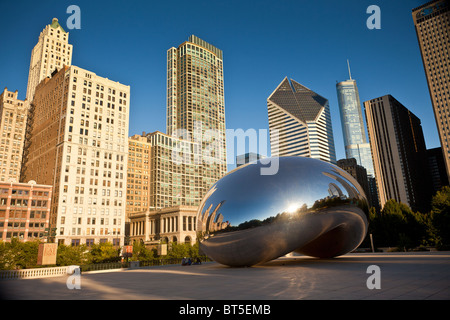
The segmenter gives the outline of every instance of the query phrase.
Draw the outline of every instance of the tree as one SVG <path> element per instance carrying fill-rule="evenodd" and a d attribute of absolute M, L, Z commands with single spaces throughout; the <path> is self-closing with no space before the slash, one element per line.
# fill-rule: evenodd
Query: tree
<path fill-rule="evenodd" d="M 427 232 L 427 225 L 423 222 L 426 220 L 420 212 L 415 213 L 405 204 L 396 202 L 396 201 L 392 199 L 387 201 L 379 215 L 374 210 L 370 211 L 369 218 L 369 232 L 373 234 L 375 241 L 378 246 L 398 246 L 406 250 L 407 249 L 420 245 L 426 240 Z"/>
<path fill-rule="evenodd" d="M 87 249 L 86 245 L 75 246 L 60 244 L 58 247 L 57 256 L 57 260 L 56 264 L 59 266 L 77 265 L 81 265 L 86 263 L 87 257 Z"/>
<path fill-rule="evenodd" d="M 199 244 L 197 241 L 195 244 L 190 246 L 189 250 L 189 255 L 191 258 L 195 258 L 200 257 L 200 253 Z"/>
<path fill-rule="evenodd" d="M 36 267 L 37 263 L 37 259 L 39 248 L 39 240 L 33 241 L 20 242 L 18 239 L 14 238 L 15 239 L 20 243 L 20 250 L 17 254 L 16 259 L 16 265 L 20 268 L 31 268 Z"/>
<path fill-rule="evenodd" d="M 197 243 L 193 245 L 186 243 L 173 243 L 172 242 L 171 247 L 168 251 L 167 256 L 168 259 L 173 258 L 180 259 L 184 257 L 189 257 L 193 259 L 199 257 L 199 247 L 198 243 Z"/>
<path fill-rule="evenodd" d="M 31 241 L 23 242 L 16 238 L 12 238 L 10 242 L 0 242 L 0 269 L 4 269 L 8 270 L 15 269 L 32 268 L 37 266 L 37 259 L 39 247 L 39 241 Z"/>
<path fill-rule="evenodd" d="M 154 250 L 150 249 L 147 248 L 144 243 L 140 242 L 141 241 L 137 241 L 133 243 L 133 253 L 132 260 L 135 261 L 149 261 L 155 258 L 155 254 Z"/>
<path fill-rule="evenodd" d="M 432 207 L 430 215 L 431 225 L 431 234 L 435 236 L 436 244 L 439 249 L 447 249 L 450 245 L 450 187 L 446 186 L 436 193 L 436 194 L 432 199 Z"/>
<path fill-rule="evenodd" d="M 8 242 L 0 241 L 0 270 L 3 270 L 14 269 L 15 264 L 14 261 L 11 250 L 10 249 L 10 243 Z"/>
<path fill-rule="evenodd" d="M 167 258 L 179 258 L 188 257 L 190 254 L 189 248 L 190 246 L 189 244 L 179 243 L 177 243 L 173 242 L 172 244 L 171 242 L 170 248 L 167 253 Z"/>
<path fill-rule="evenodd" d="M 88 254 L 90 263 L 98 263 L 115 262 L 120 261 L 119 252 L 116 248 L 114 248 L 113 244 L 109 242 L 104 242 L 106 243 L 93 244 L 91 249 Z"/>
<path fill-rule="evenodd" d="M 10 242 L 5 242 L 5 256 L 4 258 L 6 263 L 7 269 L 19 269 L 26 268 L 35 267 L 37 263 L 37 259 L 38 249 L 39 242 L 35 242 L 25 243 L 21 242 L 18 238 L 12 238 Z"/>

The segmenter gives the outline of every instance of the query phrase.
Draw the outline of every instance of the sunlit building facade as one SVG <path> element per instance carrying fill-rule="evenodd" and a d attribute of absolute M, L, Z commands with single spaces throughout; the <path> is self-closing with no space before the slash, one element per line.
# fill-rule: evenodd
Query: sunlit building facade
<path fill-rule="evenodd" d="M 449 53 L 450 23 L 450 5 L 449 1 L 443 0 L 430 1 L 412 10 L 412 16 L 418 40 L 432 105 L 434 112 L 437 127 L 447 172 L 447 179 L 450 179 L 450 91 L 449 87 L 450 81 L 450 57 Z"/>
<path fill-rule="evenodd" d="M 447 172 L 447 179 L 450 179 L 450 91 L 449 87 L 450 81 L 450 58 L 449 54 L 450 22 L 450 5 L 449 1 L 443 0 L 430 1 L 412 10 L 412 16 L 417 36 L 423 64 L 439 136 Z"/>
<path fill-rule="evenodd" d="M 271 150 L 271 156 L 301 156 L 314 158 L 332 163 L 336 163 L 336 158 L 330 111 L 328 100 L 302 85 L 293 80 L 289 81 L 287 76 L 274 91 L 267 100 Z"/>
<path fill-rule="evenodd" d="M 150 210 L 158 210 L 163 208 L 181 205 L 190 206 L 197 206 L 200 202 L 205 192 L 205 187 L 203 177 L 203 167 L 198 164 L 196 157 L 199 147 L 197 143 L 175 138 L 175 137 L 157 131 L 146 135 L 151 148 L 150 150 L 149 205 Z"/>
<path fill-rule="evenodd" d="M 142 242 L 147 245 L 156 245 L 162 243 L 184 243 L 193 245 L 196 241 L 196 226 L 197 206 L 187 206 L 177 205 L 179 206 L 169 207 L 163 209 L 131 213 L 130 216 L 130 241 L 133 242 L 137 241 Z"/>
<path fill-rule="evenodd" d="M 18 91 L 13 92 L 8 91 L 6 87 L 0 95 L 0 182 L 8 182 L 12 181 L 19 182 L 22 162 L 23 149 L 25 137 L 27 117 L 29 106 L 28 100 L 22 100 L 18 99 Z"/>
<path fill-rule="evenodd" d="M 65 31 L 59 23 L 57 18 L 53 18 L 52 23 L 46 26 L 40 34 L 38 42 L 34 47 L 31 54 L 27 91 L 26 96 L 28 101 L 32 102 L 36 87 L 43 79 L 51 75 L 56 70 L 60 70 L 65 65 L 71 65 L 72 59 L 72 46 L 68 41 L 69 33 Z"/>
<path fill-rule="evenodd" d="M 199 147 L 197 158 L 199 165 L 199 193 L 203 194 L 218 180 L 227 172 L 226 155 L 226 140 L 223 61 L 223 54 L 221 50 L 192 34 L 188 40 L 177 47 L 170 48 L 167 53 L 167 135 L 196 143 Z"/>
<path fill-rule="evenodd" d="M 129 137 L 128 148 L 129 152 L 128 156 L 127 173 L 127 197 L 126 208 L 127 218 L 130 213 L 148 210 L 150 203 L 150 190 L 149 185 L 151 146 L 145 135 L 136 135 Z"/>
<path fill-rule="evenodd" d="M 47 241 L 48 238 L 52 231 L 49 227 L 49 222 L 52 192 L 52 185 L 40 185 L 33 181 L 27 183 L 11 182 L 0 182 L 0 241 L 11 241 L 12 238 L 17 238 L 21 241 L 27 241 L 34 240 Z"/>
<path fill-rule="evenodd" d="M 24 155 L 24 167 L 22 181 L 34 180 L 38 183 L 53 186 L 53 193 L 49 224 L 51 228 L 56 228 L 56 242 L 75 245 L 111 242 L 115 245 L 123 245 L 124 235 L 127 174 L 129 104 L 130 94 L 130 87 L 97 75 L 90 71 L 74 66 L 65 66 L 50 77 L 45 78 L 36 88 L 34 99 L 30 109 L 27 126 L 27 136 Z"/>

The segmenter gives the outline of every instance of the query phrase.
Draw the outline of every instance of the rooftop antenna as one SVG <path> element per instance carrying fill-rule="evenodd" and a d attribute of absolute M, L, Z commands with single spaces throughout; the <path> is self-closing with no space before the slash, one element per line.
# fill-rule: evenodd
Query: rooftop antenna
<path fill-rule="evenodd" d="M 351 73 L 350 69 L 349 60 L 347 59 L 348 68 L 350 80 L 352 80 Z"/>

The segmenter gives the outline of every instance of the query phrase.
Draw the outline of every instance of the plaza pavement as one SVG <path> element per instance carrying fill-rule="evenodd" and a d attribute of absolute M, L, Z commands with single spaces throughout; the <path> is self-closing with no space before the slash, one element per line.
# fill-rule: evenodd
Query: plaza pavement
<path fill-rule="evenodd" d="M 450 252 L 419 252 L 417 253 L 352 253 L 332 259 L 322 260 L 304 256 L 283 257 L 276 260 L 249 268 L 231 268 L 212 262 L 200 265 L 182 266 L 178 265 L 150 267 L 107 272 L 85 273 L 81 275 L 80 289 L 68 289 L 66 282 L 69 276 L 35 279 L 7 280 L 0 281 L 0 288 L 3 299 L 14 300 L 173 300 L 309 300 L 450 300 Z M 368 289 L 366 282 L 373 274 L 366 271 L 371 264 L 379 267 L 381 289 Z"/>

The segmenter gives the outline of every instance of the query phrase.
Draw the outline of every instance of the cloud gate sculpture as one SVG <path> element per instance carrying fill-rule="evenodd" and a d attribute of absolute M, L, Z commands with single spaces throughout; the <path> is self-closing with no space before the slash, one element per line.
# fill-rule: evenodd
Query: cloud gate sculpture
<path fill-rule="evenodd" d="M 250 266 L 272 260 L 292 252 L 320 258 L 330 258 L 348 253 L 358 247 L 366 235 L 368 224 L 368 203 L 362 188 L 352 176 L 342 169 L 332 164 L 316 159 L 301 157 L 265 158 L 240 167 L 230 172 L 214 184 L 203 198 L 197 214 L 197 236 L 201 249 L 208 257 L 221 264 L 237 267 Z M 276 174 L 269 175 L 261 174 L 266 167 L 274 161 L 278 161 L 278 170 Z"/>

